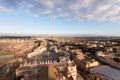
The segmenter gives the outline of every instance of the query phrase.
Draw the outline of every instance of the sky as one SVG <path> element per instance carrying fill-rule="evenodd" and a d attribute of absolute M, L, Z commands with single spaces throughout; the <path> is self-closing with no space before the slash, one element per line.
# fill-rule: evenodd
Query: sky
<path fill-rule="evenodd" d="M 53 34 L 60 35 L 64 34 L 76 35 L 74 34 L 81 35 L 96 35 L 115 36 L 120 36 L 120 0 L 0 0 L 0 33 L 10 33 L 29 34 Z"/>

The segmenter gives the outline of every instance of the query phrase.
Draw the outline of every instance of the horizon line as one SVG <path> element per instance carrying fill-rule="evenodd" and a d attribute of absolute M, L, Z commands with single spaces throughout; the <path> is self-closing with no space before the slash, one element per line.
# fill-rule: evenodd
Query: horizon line
<path fill-rule="evenodd" d="M 28 33 L 0 33 L 0 37 L 5 36 L 64 36 L 77 37 L 120 37 L 119 35 L 113 35 L 99 34 L 41 34 L 43 33 L 39 34 L 41 33 L 36 34 Z"/>

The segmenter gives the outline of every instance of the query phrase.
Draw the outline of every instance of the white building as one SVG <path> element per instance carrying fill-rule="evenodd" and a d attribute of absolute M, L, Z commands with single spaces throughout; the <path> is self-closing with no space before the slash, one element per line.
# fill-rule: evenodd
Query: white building
<path fill-rule="evenodd" d="M 69 73 L 70 71 L 70 75 L 67 76 L 72 76 L 73 80 L 77 80 L 77 72 L 76 65 L 70 61 L 69 60 L 67 68 L 68 70 Z"/>

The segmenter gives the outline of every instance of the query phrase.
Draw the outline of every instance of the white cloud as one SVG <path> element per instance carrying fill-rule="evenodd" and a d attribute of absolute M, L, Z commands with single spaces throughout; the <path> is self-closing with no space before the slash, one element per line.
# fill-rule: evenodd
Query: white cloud
<path fill-rule="evenodd" d="M 90 20 L 101 21 L 105 21 L 120 22 L 120 0 L 0 0 L 1 3 L 0 4 L 0 6 L 6 7 L 10 9 L 15 9 L 20 7 L 23 6 L 27 13 L 39 16 L 47 16 L 52 17 L 52 16 L 56 18 L 58 17 L 62 17 L 66 19 L 77 20 Z"/>
<path fill-rule="evenodd" d="M 7 12 L 5 13 L 9 13 L 12 12 L 8 9 L 4 7 L 1 7 L 0 5 L 0 11 Z"/>

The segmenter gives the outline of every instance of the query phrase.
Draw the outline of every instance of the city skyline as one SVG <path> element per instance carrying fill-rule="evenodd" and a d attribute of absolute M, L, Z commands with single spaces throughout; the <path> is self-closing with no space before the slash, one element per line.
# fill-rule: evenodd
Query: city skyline
<path fill-rule="evenodd" d="M 75 0 L 77 1 L 71 0 L 70 1 L 64 0 L 58 0 L 60 1 L 52 0 L 44 0 L 46 1 L 39 0 L 35 0 L 31 1 L 27 0 L 16 0 L 18 1 L 12 0 L 0 0 L 0 33 L 9 33 L 31 34 L 51 34 L 58 35 L 65 34 L 76 35 L 74 34 L 81 35 L 91 35 L 114 36 L 118 36 L 120 35 L 119 28 L 120 30 L 119 24 L 120 26 L 120 1 L 118 0 L 101 0 L 103 1 L 97 0 L 92 0 L 94 1 L 86 0 Z"/>

